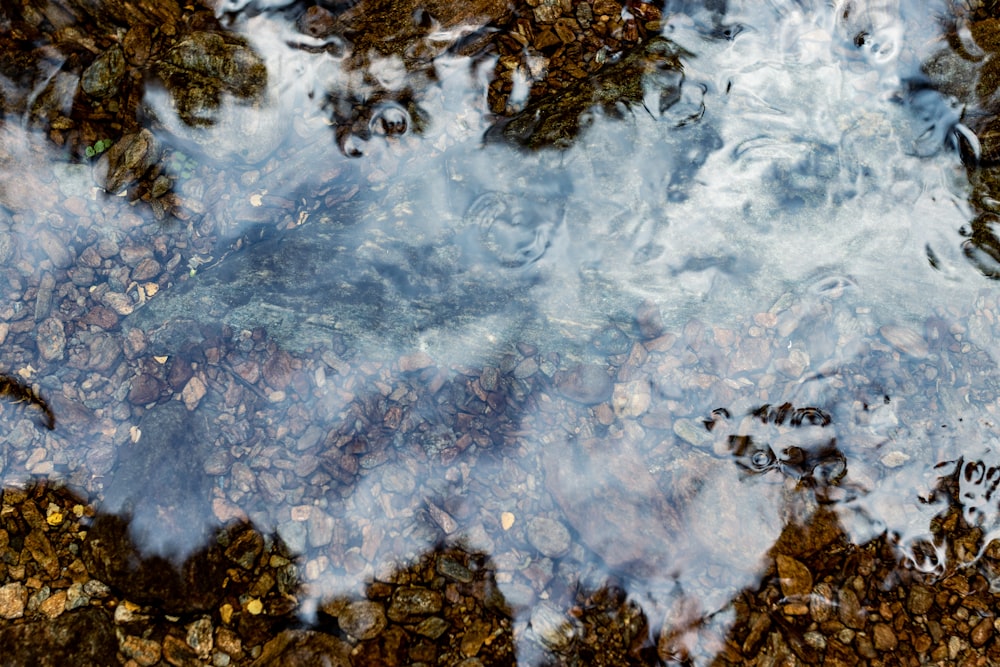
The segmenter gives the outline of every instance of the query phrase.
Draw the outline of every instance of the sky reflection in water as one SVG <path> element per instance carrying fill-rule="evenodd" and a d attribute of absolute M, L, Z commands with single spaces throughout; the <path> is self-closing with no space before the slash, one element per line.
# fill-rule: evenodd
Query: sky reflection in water
<path fill-rule="evenodd" d="M 616 117 L 594 110 L 588 127 L 569 148 L 530 153 L 483 140 L 489 121 L 482 108 L 490 67 L 448 54 L 434 60 L 436 81 L 415 92 L 424 125 L 417 133 L 404 105 L 387 102 L 366 127 L 335 142 L 329 124 L 328 91 L 364 99 L 372 85 L 326 52 L 309 53 L 288 22 L 266 13 L 232 22 L 266 60 L 270 85 L 259 109 L 228 100 L 210 128 L 189 128 L 173 112 L 169 93 L 152 88 L 146 100 L 164 126 L 153 128 L 158 141 L 205 164 L 227 164 L 247 189 L 210 200 L 211 183 L 194 177 L 178 185 L 182 197 L 205 200 L 222 248 L 244 236 L 251 247 L 211 268 L 218 258 L 181 250 L 190 280 L 157 293 L 112 336 L 127 349 L 133 328 L 148 333 L 152 346 L 125 365 L 87 369 L 90 386 L 121 383 L 113 405 L 87 405 L 88 419 L 66 418 L 54 434 L 24 432 L 32 423 L 8 407 L 2 416 L 22 446 L 5 454 L 4 480 L 16 484 L 29 473 L 63 475 L 88 492 L 112 488 L 109 512 L 136 503 L 133 529 L 151 552 L 179 557 L 198 546 L 219 513 L 206 498 L 194 498 L 184 524 L 164 527 L 154 504 L 113 463 L 138 437 L 142 411 L 127 405 L 128 386 L 150 366 L 149 353 L 175 358 L 208 344 L 196 331 L 209 320 L 229 324 L 237 332 L 263 325 L 281 348 L 312 359 L 289 372 L 299 405 L 293 412 L 270 407 L 264 395 L 251 413 L 224 422 L 216 446 L 240 448 L 247 431 L 264 435 L 243 448 L 250 461 L 268 441 L 293 461 L 371 434 L 349 423 L 358 404 L 380 402 L 364 365 L 426 350 L 441 368 L 411 381 L 408 418 L 416 427 L 354 479 L 286 490 L 263 490 L 254 470 L 216 475 L 212 492 L 307 556 L 305 615 L 324 597 L 359 591 L 366 580 L 444 541 L 493 556 L 501 592 L 518 602 L 519 624 L 531 617 L 539 596 L 523 573 L 524 561 L 544 562 L 523 532 L 535 513 L 558 518 L 605 564 L 622 573 L 655 627 L 702 618 L 724 636 L 734 594 L 755 583 L 786 523 L 807 523 L 821 505 L 831 504 L 849 537 L 859 543 L 885 531 L 898 536 L 901 556 L 937 568 L 912 550 L 931 543 L 930 521 L 944 501 L 927 502 L 945 460 L 992 463 L 994 324 L 975 300 L 989 286 L 961 255 L 956 231 L 969 219 L 964 169 L 948 143 L 956 116 L 943 98 L 909 95 L 908 82 L 937 45 L 937 29 L 923 3 L 860 13 L 863 26 L 841 24 L 826 3 L 734 4 L 723 19 L 727 36 L 703 16 L 670 15 L 662 34 L 688 51 L 679 101 L 661 107 L 664 80 L 648 75 L 642 102 Z M 72 195 L 85 201 L 95 235 L 121 241 L 142 222 L 143 207 L 94 194 L 88 169 L 66 164 L 42 139 L 7 119 L 4 143 L 11 155 L 0 175 L 8 209 L 36 212 L 32 225 L 13 221 L 17 270 L 30 286 L 79 260 L 56 261 L 49 238 L 72 227 L 70 216 L 38 209 Z M 440 453 L 466 434 L 440 413 L 429 387 L 465 382 L 455 369 L 500 366 L 525 400 L 508 402 L 496 435 L 505 448 L 472 448 L 473 466 Z M 524 340 L 559 356 L 542 374 L 574 373 L 578 363 L 604 368 L 614 382 L 601 401 L 580 400 L 554 379 L 522 382 L 502 358 Z M 42 388 L 59 388 L 62 359 L 5 358 L 5 372 L 34 368 Z M 661 309 L 665 332 L 638 345 L 634 313 L 646 301 Z M 366 73 L 389 91 L 408 84 L 398 61 L 373 58 Z M 278 202 L 285 234 L 258 246 L 261 202 Z M 213 383 L 190 423 L 224 407 L 229 380 Z M 240 276 L 263 267 L 272 272 L 257 284 L 264 310 L 233 286 Z M 333 338 L 339 376 L 320 381 L 315 358 Z M 266 265 L 277 247 L 302 248 L 301 266 Z M 621 350 L 594 349 L 611 322 L 630 342 Z M 996 532 L 997 512 L 980 498 L 966 510 Z M 555 567 L 598 568 L 578 544 Z M 69 349 L 100 344 L 91 331 L 70 325 Z M 497 524 L 502 511 L 514 511 L 519 524 L 509 534 Z M 977 496 L 976 468 L 964 477 L 970 499 Z M 40 469 L 31 468 L 37 446 L 51 452 Z M 271 415 L 300 415 L 305 423 L 272 423 Z M 197 232 L 197 216 L 189 229 L 165 230 L 178 239 Z M 209 456 L 212 449 L 189 443 L 193 456 Z M 871 36 L 860 48 L 853 41 L 860 30 Z M 239 335 L 217 347 L 238 350 Z M 413 506 L 393 505 L 412 493 Z"/>

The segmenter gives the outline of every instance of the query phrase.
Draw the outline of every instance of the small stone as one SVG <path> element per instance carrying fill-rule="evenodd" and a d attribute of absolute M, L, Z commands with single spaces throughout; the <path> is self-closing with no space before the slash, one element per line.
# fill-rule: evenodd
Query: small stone
<path fill-rule="evenodd" d="M 263 609 L 263 603 L 258 599 L 254 598 L 247 602 L 246 607 L 247 612 L 253 615 L 258 615 L 262 613 Z"/>
<path fill-rule="evenodd" d="M 378 636 L 388 626 L 383 606 L 379 603 L 371 601 L 357 601 L 347 605 L 338 617 L 338 622 L 340 626 L 346 633 L 359 640 L 364 641 Z"/>
<path fill-rule="evenodd" d="M 37 242 L 49 258 L 54 266 L 58 268 L 67 268 L 72 262 L 72 256 L 63 239 L 48 229 L 42 229 L 36 232 Z"/>
<path fill-rule="evenodd" d="M 910 613 L 917 615 L 926 614 L 931 608 L 934 602 L 934 594 L 932 590 L 922 585 L 915 585 L 911 587 L 907 602 L 907 608 Z"/>
<path fill-rule="evenodd" d="M 188 410 L 194 410 L 205 394 L 207 389 L 203 381 L 198 376 L 192 376 L 185 386 L 181 393 L 181 398 Z"/>
<path fill-rule="evenodd" d="M 389 619 L 398 623 L 413 621 L 417 617 L 435 614 L 441 611 L 443 602 L 441 594 L 436 591 L 421 587 L 401 587 L 396 590 L 392 597 L 388 613 Z"/>
<path fill-rule="evenodd" d="M 504 531 L 510 530 L 510 528 L 514 525 L 515 521 L 515 515 L 508 511 L 506 511 L 501 513 L 501 526 Z"/>
<path fill-rule="evenodd" d="M 839 592 L 838 597 L 839 607 L 838 612 L 838 616 L 841 622 L 848 627 L 858 630 L 865 628 L 866 618 L 856 593 L 851 588 L 842 588 Z"/>
<path fill-rule="evenodd" d="M 308 542 L 311 547 L 318 547 L 327 545 L 332 541 L 335 522 L 333 518 L 318 508 L 314 508 L 309 517 L 307 522 L 308 532 Z"/>
<path fill-rule="evenodd" d="M 49 317 L 42 322 L 38 327 L 36 336 L 36 340 L 39 352 L 42 358 L 47 361 L 56 361 L 62 359 L 65 352 L 66 340 L 63 323 L 59 320 L 53 317 Z"/>
<path fill-rule="evenodd" d="M 599 366 L 587 364 L 581 364 L 568 371 L 560 371 L 555 374 L 554 379 L 556 389 L 560 395 L 569 400 L 586 405 L 595 405 L 606 401 L 611 398 L 613 387 L 611 379 L 606 371 Z"/>
<path fill-rule="evenodd" d="M 985 616 L 972 630 L 970 637 L 971 644 L 977 648 L 986 644 L 992 636 L 994 629 L 992 619 Z"/>
<path fill-rule="evenodd" d="M 684 441 L 696 447 L 706 447 L 712 443 L 712 437 L 709 431 L 705 428 L 704 424 L 688 419 L 680 419 L 675 422 L 673 426 L 673 432 Z"/>
<path fill-rule="evenodd" d="M 162 648 L 162 653 L 163 661 L 176 667 L 193 667 L 201 664 L 197 653 L 181 639 L 172 635 L 168 635 L 163 639 Z"/>
<path fill-rule="evenodd" d="M 885 325 L 880 330 L 881 335 L 895 348 L 902 353 L 907 354 L 916 358 L 924 358 L 928 355 L 929 351 L 928 345 L 922 336 L 911 329 L 905 327 L 894 325 Z"/>
<path fill-rule="evenodd" d="M 127 295 L 117 292 L 108 292 L 101 297 L 102 302 L 116 313 L 123 316 L 131 314 L 134 310 L 134 305 L 132 301 Z"/>
<path fill-rule="evenodd" d="M 571 537 L 569 532 L 563 524 L 555 520 L 545 517 L 536 517 L 529 522 L 527 528 L 527 539 L 543 555 L 552 558 L 559 558 L 567 553 L 571 545 Z"/>
<path fill-rule="evenodd" d="M 398 363 L 400 372 L 410 372 L 424 369 L 433 365 L 433 359 L 425 352 L 420 351 L 400 358 Z"/>
<path fill-rule="evenodd" d="M 615 414 L 622 418 L 633 418 L 642 415 L 649 408 L 651 401 L 650 385 L 648 381 L 642 380 L 615 384 L 612 397 L 612 404 Z"/>
<path fill-rule="evenodd" d="M 99 56 L 82 72 L 80 85 L 83 91 L 92 98 L 105 98 L 114 94 L 118 89 L 119 84 L 126 70 L 125 60 L 122 49 L 115 43 L 106 51 Z"/>
<path fill-rule="evenodd" d="M 792 597 L 801 598 L 810 594 L 812 590 L 813 580 L 811 573 L 805 565 L 795 559 L 779 553 L 776 557 L 776 563 L 782 592 L 785 597 Z"/>
<path fill-rule="evenodd" d="M 186 642 L 196 653 L 199 658 L 206 661 L 210 656 L 213 649 L 213 627 L 210 618 L 202 618 L 190 623 L 187 627 L 187 633 Z"/>
<path fill-rule="evenodd" d="M 143 667 L 149 667 L 159 662 L 161 655 L 161 646 L 158 642 L 131 635 L 125 635 L 120 639 L 119 646 L 121 653 L 130 658 Z"/>
<path fill-rule="evenodd" d="M 59 590 L 54 593 L 43 601 L 41 603 L 38 608 L 40 612 L 44 614 L 51 619 L 58 617 L 66 610 L 67 594 L 66 590 Z"/>
<path fill-rule="evenodd" d="M 156 377 L 147 373 L 141 373 L 132 380 L 131 387 L 128 396 L 128 401 L 135 405 L 144 405 L 157 401 L 165 385 Z"/>
<path fill-rule="evenodd" d="M 24 610 L 26 599 L 26 592 L 23 584 L 17 582 L 13 582 L 0 587 L 0 618 L 11 620 L 22 617 Z"/>
<path fill-rule="evenodd" d="M 873 642 L 876 649 L 880 651 L 894 651 L 897 646 L 897 639 L 891 627 L 885 623 L 876 623 L 873 627 Z"/>
<path fill-rule="evenodd" d="M 445 620 L 437 616 L 433 616 L 422 621 L 415 628 L 416 633 L 435 641 L 450 628 L 450 624 Z"/>

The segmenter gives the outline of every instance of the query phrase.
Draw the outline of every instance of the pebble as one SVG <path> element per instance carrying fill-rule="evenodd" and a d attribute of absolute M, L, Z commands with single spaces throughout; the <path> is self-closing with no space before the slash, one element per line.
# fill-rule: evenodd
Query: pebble
<path fill-rule="evenodd" d="M 775 557 L 782 593 L 787 598 L 793 597 L 798 598 L 807 596 L 812 592 L 813 580 L 812 575 L 805 565 L 795 559 L 783 554 L 779 554 Z"/>
<path fill-rule="evenodd" d="M 581 364 L 568 371 L 560 371 L 555 374 L 554 378 L 556 389 L 564 398 L 585 405 L 593 405 L 607 401 L 611 398 L 613 387 L 611 379 L 606 371 L 599 366 L 587 364 Z"/>
<path fill-rule="evenodd" d="M 197 376 L 192 376 L 185 385 L 181 393 L 182 400 L 189 411 L 195 409 L 206 393 L 207 389 L 203 381 Z"/>
<path fill-rule="evenodd" d="M 356 639 L 364 641 L 378 636 L 387 627 L 387 621 L 382 603 L 373 601 L 358 601 L 348 604 L 337 618 L 341 629 Z"/>
<path fill-rule="evenodd" d="M 138 664 L 144 667 L 149 667 L 160 661 L 161 655 L 161 644 L 153 640 L 145 639 L 132 635 L 125 635 L 121 637 L 119 644 L 121 652 L 127 657 L 131 658 Z"/>
<path fill-rule="evenodd" d="M 527 531 L 528 540 L 541 554 L 550 558 L 559 558 L 568 552 L 571 545 L 571 537 L 569 531 L 561 522 L 545 517 L 535 517 L 528 522 Z"/>
<path fill-rule="evenodd" d="M 61 360 L 64 356 L 65 352 L 66 340 L 63 323 L 59 320 L 53 317 L 49 317 L 40 324 L 37 329 L 37 342 L 39 353 L 44 360 L 49 361 L 54 361 Z"/>
<path fill-rule="evenodd" d="M 0 587 L 0 618 L 11 620 L 22 617 L 24 611 L 27 595 L 23 584 L 17 582 L 13 582 Z"/>
<path fill-rule="evenodd" d="M 443 600 L 441 594 L 437 591 L 421 587 L 400 587 L 393 593 L 388 613 L 389 619 L 395 622 L 409 622 L 416 617 L 425 616 L 438 613 L 442 610 Z"/>

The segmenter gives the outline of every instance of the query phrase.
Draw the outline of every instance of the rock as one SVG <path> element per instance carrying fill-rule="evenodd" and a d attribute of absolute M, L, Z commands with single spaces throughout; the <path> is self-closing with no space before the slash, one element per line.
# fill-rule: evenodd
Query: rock
<path fill-rule="evenodd" d="M 812 591 L 813 581 L 812 575 L 804 564 L 792 558 L 779 553 L 776 557 L 776 562 L 782 593 L 785 597 L 793 597 L 805 599 Z"/>
<path fill-rule="evenodd" d="M 527 529 L 527 539 L 542 555 L 552 558 L 559 558 L 567 553 L 571 545 L 571 537 L 569 532 L 563 524 L 555 520 L 545 517 L 537 517 L 528 522 Z"/>
<path fill-rule="evenodd" d="M 866 615 L 854 590 L 845 587 L 840 589 L 838 596 L 838 615 L 841 622 L 848 627 L 858 630 L 864 629 L 866 625 L 867 619 Z"/>
<path fill-rule="evenodd" d="M 93 63 L 84 70 L 81 77 L 81 87 L 88 96 L 101 99 L 109 97 L 117 92 L 121 80 L 126 70 L 125 58 L 121 49 L 116 43 L 95 59 Z"/>
<path fill-rule="evenodd" d="M 67 268 L 71 263 L 73 258 L 63 238 L 52 231 L 43 227 L 37 233 L 37 241 L 39 245 L 52 262 L 52 264 L 58 268 Z"/>
<path fill-rule="evenodd" d="M 885 623 L 875 623 L 872 629 L 874 647 L 880 651 L 894 651 L 897 647 L 898 641 L 891 627 Z"/>
<path fill-rule="evenodd" d="M 411 622 L 419 617 L 439 613 L 442 608 L 442 598 L 439 592 L 421 587 L 400 587 L 393 593 L 388 613 L 389 619 L 396 623 Z"/>
<path fill-rule="evenodd" d="M 348 604 L 337 618 L 341 629 L 348 634 L 357 639 L 363 641 L 376 637 L 386 628 L 387 621 L 383 607 L 380 603 L 369 601 L 358 601 Z"/>
<path fill-rule="evenodd" d="M 882 336 L 894 347 L 901 352 L 912 356 L 919 359 L 925 358 L 929 354 L 929 349 L 927 343 L 921 335 L 909 328 L 895 325 L 885 325 L 879 330 Z"/>
<path fill-rule="evenodd" d="M 19 618 L 23 615 L 27 594 L 23 584 L 17 582 L 13 582 L 0 587 L 0 618 L 9 619 Z"/>
<path fill-rule="evenodd" d="M 93 172 L 95 182 L 111 194 L 117 194 L 144 175 L 160 158 L 160 148 L 152 133 L 144 128 L 138 132 L 124 136 L 109 148 L 95 163 Z"/>
<path fill-rule="evenodd" d="M 606 371 L 599 366 L 587 364 L 580 364 L 568 371 L 560 371 L 555 374 L 554 379 L 556 390 L 566 399 L 586 405 L 593 405 L 607 401 L 611 398 L 613 387 L 612 380 Z"/>
<path fill-rule="evenodd" d="M 143 667 L 149 667 L 159 662 L 162 652 L 161 644 L 154 640 L 146 639 L 132 635 L 124 635 L 120 641 L 120 649 L 123 655 L 130 658 Z"/>
<path fill-rule="evenodd" d="M 139 405 L 144 405 L 154 402 L 159 398 L 164 386 L 163 382 L 148 373 L 141 373 L 132 380 L 130 391 L 129 390 L 128 399 L 132 404 Z"/>
<path fill-rule="evenodd" d="M 925 614 L 930 610 L 934 603 L 934 592 L 928 587 L 921 585 L 915 585 L 911 587 L 907 601 L 907 608 L 910 613 L 917 615 Z"/>
<path fill-rule="evenodd" d="M 565 651 L 574 641 L 576 633 L 574 627 L 563 613 L 546 603 L 541 603 L 533 610 L 530 619 L 531 627 L 542 644 L 555 651 Z"/>
<path fill-rule="evenodd" d="M 57 361 L 63 359 L 65 352 L 66 341 L 63 322 L 53 317 L 49 317 L 38 326 L 36 335 L 39 353 L 44 360 L 49 361 Z"/>

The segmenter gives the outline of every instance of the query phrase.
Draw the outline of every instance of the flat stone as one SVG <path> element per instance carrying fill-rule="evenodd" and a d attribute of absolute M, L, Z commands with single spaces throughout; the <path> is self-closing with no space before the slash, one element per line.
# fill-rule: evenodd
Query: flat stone
<path fill-rule="evenodd" d="M 567 528 L 561 522 L 545 517 L 537 517 L 528 522 L 527 535 L 528 540 L 542 555 L 552 558 L 557 558 L 567 554 L 571 545 L 571 537 Z"/>
<path fill-rule="evenodd" d="M 783 554 L 777 554 L 776 559 L 777 568 L 782 592 L 785 597 L 803 597 L 809 595 L 812 590 L 813 578 L 807 567 L 800 562 Z"/>
<path fill-rule="evenodd" d="M 934 601 L 934 594 L 932 590 L 922 585 L 914 585 L 911 589 L 907 601 L 907 608 L 910 613 L 917 615 L 925 614 L 932 608 Z"/>

